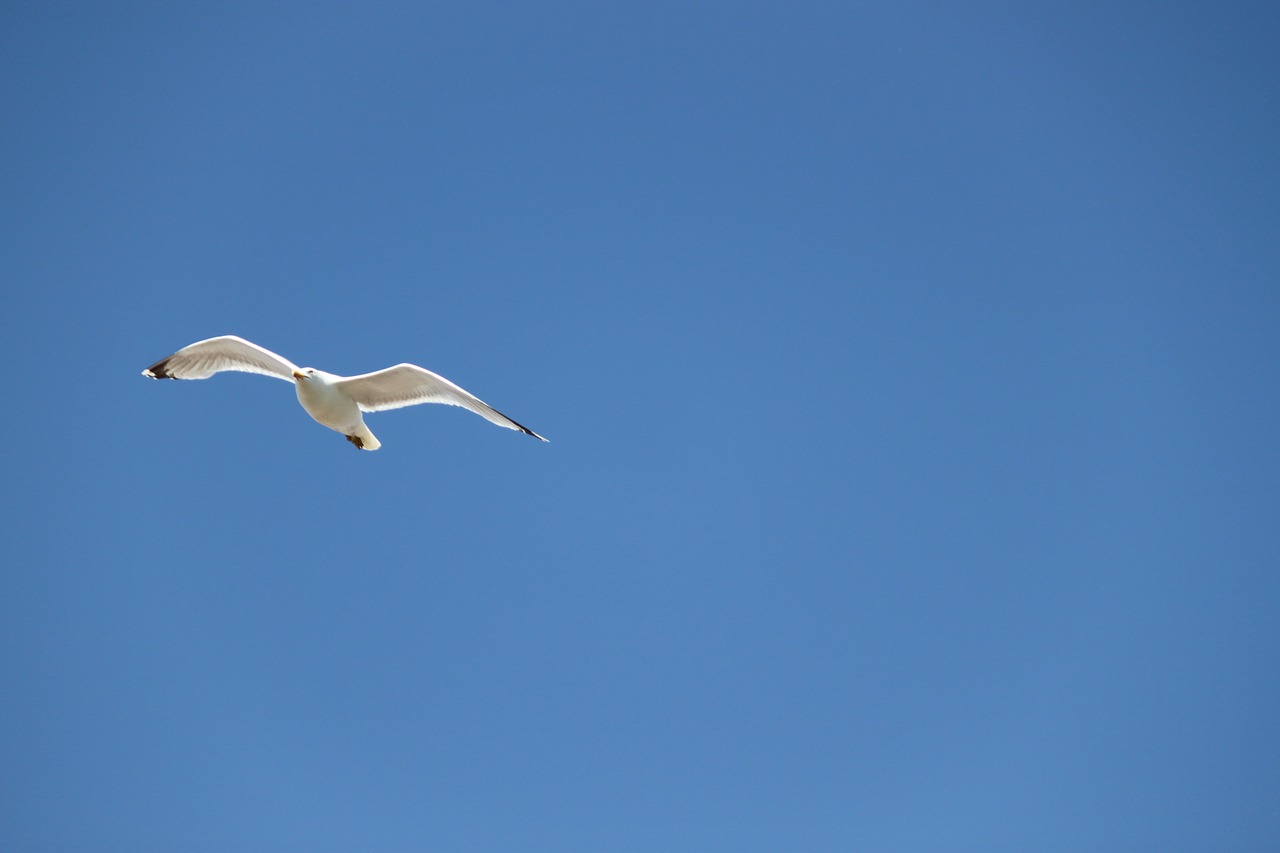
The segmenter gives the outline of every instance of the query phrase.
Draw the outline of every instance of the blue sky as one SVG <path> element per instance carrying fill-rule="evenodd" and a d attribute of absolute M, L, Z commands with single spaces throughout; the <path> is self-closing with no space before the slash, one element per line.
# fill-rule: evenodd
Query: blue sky
<path fill-rule="evenodd" d="M 9 3 L 0 10 L 0 214 L 8 425 L 2 460 L 0 610 L 0 835 L 10 850 L 1275 850 L 1280 844 L 1280 456 L 1277 449 L 1280 274 L 1280 14 L 1274 4 L 952 3 Z M 303 364 L 350 375 L 409 360 L 442 373 L 551 440 L 547 446 L 455 409 L 423 407 L 369 416 L 383 449 L 363 454 L 309 419 L 284 384 L 241 374 L 188 383 L 147 381 L 140 369 L 193 340 L 237 333 Z"/>

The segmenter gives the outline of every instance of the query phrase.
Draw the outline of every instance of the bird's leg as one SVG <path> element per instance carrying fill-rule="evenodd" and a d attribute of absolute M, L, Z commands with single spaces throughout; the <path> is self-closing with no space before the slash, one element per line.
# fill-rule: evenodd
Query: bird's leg
<path fill-rule="evenodd" d="M 346 437 L 348 441 L 349 441 L 358 448 L 363 449 L 364 445 L 363 439 L 358 436 L 354 435 L 347 435 Z"/>

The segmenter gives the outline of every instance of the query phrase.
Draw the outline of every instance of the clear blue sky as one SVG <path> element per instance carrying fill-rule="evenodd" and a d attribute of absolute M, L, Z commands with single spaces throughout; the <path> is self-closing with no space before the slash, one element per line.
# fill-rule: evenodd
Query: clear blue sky
<path fill-rule="evenodd" d="M 1280 8 L 1273 3 L 6 3 L 0 9 L 0 271 L 6 386 L 0 587 L 0 838 L 6 850 L 440 850 L 445 851 L 1276 850 L 1280 845 Z M 333 373 L 358 373 L 409 360 L 442 373 L 552 440 L 545 445 L 455 409 L 423 407 L 370 416 L 383 449 L 363 454 L 307 417 L 283 383 L 241 374 L 188 383 L 147 381 L 138 371 L 184 344 L 231 332 Z"/>

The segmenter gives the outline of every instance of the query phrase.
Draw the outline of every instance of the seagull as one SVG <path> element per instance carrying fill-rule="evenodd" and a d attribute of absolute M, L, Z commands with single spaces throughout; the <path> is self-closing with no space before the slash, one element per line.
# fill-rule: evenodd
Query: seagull
<path fill-rule="evenodd" d="M 358 449 L 375 451 L 382 445 L 364 423 L 362 414 L 426 403 L 437 403 L 465 408 L 500 426 L 519 431 L 545 442 L 545 438 L 504 415 L 447 379 L 416 365 L 405 363 L 374 372 L 348 377 L 333 374 L 309 367 L 299 367 L 283 357 L 237 336 L 227 335 L 203 340 L 189 345 L 143 370 L 142 375 L 155 379 L 205 379 L 219 372 L 234 371 L 260 374 L 295 383 L 298 400 L 306 412 L 319 423 L 342 434 Z"/>

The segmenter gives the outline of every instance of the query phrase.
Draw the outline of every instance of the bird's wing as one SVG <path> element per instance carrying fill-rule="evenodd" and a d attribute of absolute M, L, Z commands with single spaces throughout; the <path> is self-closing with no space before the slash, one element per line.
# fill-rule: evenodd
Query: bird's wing
<path fill-rule="evenodd" d="M 419 366 L 405 363 L 379 371 L 341 379 L 334 384 L 355 401 L 362 411 L 373 412 L 426 403 L 437 403 L 462 407 L 482 416 L 494 424 L 519 431 L 544 441 L 543 437 L 494 409 L 473 395 L 446 379 Z"/>
<path fill-rule="evenodd" d="M 212 338 L 194 343 L 159 361 L 143 371 L 143 375 L 158 379 L 204 379 L 222 371 L 235 371 L 261 374 L 292 382 L 296 366 L 284 358 L 244 339 L 231 335 Z"/>

